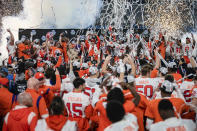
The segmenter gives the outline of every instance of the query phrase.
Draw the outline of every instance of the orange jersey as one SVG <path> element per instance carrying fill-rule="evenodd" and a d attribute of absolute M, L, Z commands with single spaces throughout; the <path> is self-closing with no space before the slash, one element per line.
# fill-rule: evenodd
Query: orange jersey
<path fill-rule="evenodd" d="M 29 46 L 22 43 L 21 42 L 18 46 L 18 58 L 22 57 L 23 55 L 25 59 L 29 59 L 30 57 L 30 55 L 28 55 L 22 52 L 23 51 L 31 48 Z"/>
<path fill-rule="evenodd" d="M 51 47 L 50 48 L 50 53 L 54 58 L 56 55 L 56 53 L 58 53 L 62 54 L 63 52 L 64 51 L 60 48 L 53 46 Z"/>
<path fill-rule="evenodd" d="M 42 94 L 44 93 L 49 89 L 54 92 L 59 91 L 61 87 L 61 80 L 60 75 L 56 75 L 56 83 L 53 87 L 47 79 L 46 81 L 48 82 L 44 83 L 44 85 L 39 88 L 39 93 Z"/>
<path fill-rule="evenodd" d="M 64 60 L 67 64 L 68 63 L 68 59 L 70 58 L 68 58 L 67 49 L 67 43 L 66 42 L 62 42 L 63 52 L 64 56 Z"/>
<path fill-rule="evenodd" d="M 61 66 L 59 65 L 61 65 L 63 60 L 62 61 L 62 56 L 59 56 L 58 60 L 55 66 L 53 67 L 57 68 Z"/>
<path fill-rule="evenodd" d="M 44 118 L 46 116 L 47 118 L 48 114 L 48 111 L 45 101 L 43 97 L 40 98 L 39 103 L 38 100 L 40 95 L 33 89 L 31 89 L 27 88 L 26 91 L 28 93 L 32 96 L 33 102 L 33 107 L 32 107 L 34 112 L 35 112 L 39 119 L 40 117 Z"/>
<path fill-rule="evenodd" d="M 139 94 L 140 96 L 140 101 L 137 107 L 135 107 L 133 114 L 135 114 L 137 118 L 137 120 L 139 127 L 138 131 L 144 131 L 144 117 L 145 111 L 149 103 L 149 101 L 146 97 L 146 96 Z M 133 95 L 131 94 L 129 90 L 123 90 L 124 96 L 126 100 L 131 100 L 133 99 Z"/>
<path fill-rule="evenodd" d="M 50 81 L 49 80 L 45 80 L 47 81 L 43 84 L 45 85 L 42 85 L 39 89 L 39 94 L 43 96 L 47 105 L 48 108 L 54 96 L 54 93 L 60 92 L 61 84 L 61 80 L 59 75 L 56 75 L 56 84 L 54 86 L 50 84 Z"/>
<path fill-rule="evenodd" d="M 107 117 L 106 108 L 107 102 L 100 100 L 102 101 L 97 102 L 96 106 L 94 110 L 94 113 L 93 114 L 97 116 L 97 120 L 99 121 L 95 121 L 99 123 L 98 131 L 102 131 L 111 124 L 111 123 Z M 134 103 L 132 101 L 128 101 L 127 99 L 123 105 L 124 108 L 126 113 L 133 112 L 135 107 Z"/>
<path fill-rule="evenodd" d="M 11 110 L 12 106 L 12 102 L 13 94 L 10 92 L 9 92 L 7 88 L 0 88 L 0 117 L 4 117 L 6 114 L 7 113 Z"/>
<path fill-rule="evenodd" d="M 161 99 L 156 99 L 151 101 L 150 101 L 148 106 L 145 112 L 145 116 L 147 116 L 149 118 L 154 120 L 154 123 L 158 122 L 163 121 L 163 120 L 160 115 L 159 113 L 158 106 L 159 103 Z M 176 111 L 175 113 L 177 116 L 177 113 L 181 113 L 182 114 L 185 110 L 186 112 L 186 107 L 185 103 L 182 99 L 178 98 L 167 98 L 165 99 L 169 99 L 174 107 L 175 107 Z"/>

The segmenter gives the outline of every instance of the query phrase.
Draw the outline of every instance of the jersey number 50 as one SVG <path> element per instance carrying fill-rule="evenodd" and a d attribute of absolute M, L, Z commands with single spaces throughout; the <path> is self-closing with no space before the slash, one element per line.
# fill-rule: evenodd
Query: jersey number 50
<path fill-rule="evenodd" d="M 142 93 L 147 96 L 147 97 L 152 98 L 153 94 L 153 86 L 151 85 L 136 85 L 136 91 L 140 93 Z"/>

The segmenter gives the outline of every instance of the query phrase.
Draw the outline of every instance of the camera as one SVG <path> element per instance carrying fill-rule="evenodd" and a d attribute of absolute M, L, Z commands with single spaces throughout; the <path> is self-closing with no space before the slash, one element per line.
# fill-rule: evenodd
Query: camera
<path fill-rule="evenodd" d="M 28 60 L 26 60 L 25 63 L 25 69 L 27 69 L 31 67 L 34 67 L 34 61 L 30 59 Z"/>
<path fill-rule="evenodd" d="M 93 64 L 94 65 L 98 64 L 97 63 L 97 61 L 94 60 L 90 62 Z"/>
<path fill-rule="evenodd" d="M 23 61 L 19 61 L 16 67 L 15 66 L 15 70 L 16 74 L 20 74 L 25 72 L 25 63 Z"/>

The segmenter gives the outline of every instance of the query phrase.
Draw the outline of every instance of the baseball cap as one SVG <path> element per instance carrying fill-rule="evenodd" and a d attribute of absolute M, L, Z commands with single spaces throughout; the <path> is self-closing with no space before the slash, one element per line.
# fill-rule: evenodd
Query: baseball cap
<path fill-rule="evenodd" d="M 7 77 L 8 73 L 8 69 L 6 68 L 1 68 L 0 71 L 0 76 L 3 77 Z"/>
<path fill-rule="evenodd" d="M 38 67 L 37 70 L 37 72 L 44 72 L 44 68 L 42 67 Z"/>
<path fill-rule="evenodd" d="M 0 78 L 0 84 L 7 87 L 9 84 L 9 80 L 6 78 Z"/>
<path fill-rule="evenodd" d="M 39 72 L 44 72 L 44 68 L 42 67 L 38 67 L 37 70 Z"/>
<path fill-rule="evenodd" d="M 174 62 L 170 62 L 169 64 L 168 62 L 168 67 L 171 68 L 177 68 L 177 64 Z"/>
<path fill-rule="evenodd" d="M 162 67 L 158 70 L 163 74 L 167 74 L 168 70 L 167 68 L 163 67 Z"/>
<path fill-rule="evenodd" d="M 76 61 L 74 61 L 73 64 L 73 66 L 77 66 L 75 67 L 80 68 L 80 62 Z"/>
<path fill-rule="evenodd" d="M 165 80 L 162 84 L 160 89 L 161 89 L 168 93 L 172 93 L 174 89 L 174 84 L 171 82 L 167 80 Z"/>
<path fill-rule="evenodd" d="M 93 66 L 89 68 L 89 73 L 93 75 L 97 73 L 98 71 L 97 67 Z"/>
<path fill-rule="evenodd" d="M 44 74 L 40 72 L 38 72 L 33 76 L 40 81 L 44 79 Z"/>
<path fill-rule="evenodd" d="M 89 66 L 87 63 L 83 63 L 81 67 L 86 69 L 90 67 Z"/>

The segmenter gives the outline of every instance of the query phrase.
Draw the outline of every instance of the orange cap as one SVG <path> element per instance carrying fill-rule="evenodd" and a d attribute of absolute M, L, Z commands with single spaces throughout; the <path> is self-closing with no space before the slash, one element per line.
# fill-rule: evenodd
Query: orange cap
<path fill-rule="evenodd" d="M 40 72 L 37 72 L 34 76 L 35 78 L 39 80 L 44 78 L 44 74 Z"/>

